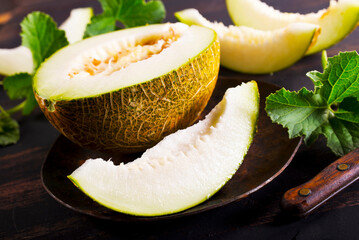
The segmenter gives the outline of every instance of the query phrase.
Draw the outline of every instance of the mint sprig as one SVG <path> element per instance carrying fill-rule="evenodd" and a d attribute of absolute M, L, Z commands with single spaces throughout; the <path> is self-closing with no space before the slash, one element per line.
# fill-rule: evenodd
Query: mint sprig
<path fill-rule="evenodd" d="M 89 37 L 104 33 L 113 31 L 118 29 L 117 23 L 121 23 L 125 28 L 129 28 L 149 24 L 158 23 L 162 22 L 165 17 L 165 8 L 162 2 L 158 0 L 144 1 L 146 0 L 99 0 L 100 3 L 103 10 L 104 11 L 100 14 L 92 17 L 91 22 L 87 27 L 85 33 L 85 37 Z"/>
<path fill-rule="evenodd" d="M 36 71 L 42 62 L 58 50 L 68 44 L 64 31 L 58 29 L 56 24 L 50 16 L 40 12 L 32 12 L 26 16 L 20 25 L 22 30 L 21 34 L 22 40 L 22 45 L 27 47 L 31 50 L 34 62 L 34 70 Z M 8 96 L 12 100 L 23 100 L 21 103 L 10 109 L 4 110 L 0 105 L 0 145 L 4 146 L 10 144 L 16 143 L 19 138 L 19 126 L 16 120 L 12 119 L 11 115 L 17 112 L 21 111 L 23 115 L 28 115 L 33 111 L 37 104 L 32 87 L 32 83 L 33 75 L 26 73 L 19 73 L 8 77 L 7 77 L 1 82 Z"/>
<path fill-rule="evenodd" d="M 359 56 L 357 52 L 354 51 L 350 52 L 345 52 L 333 57 L 328 58 L 323 54 L 322 61 L 324 68 L 323 73 L 316 71 L 312 71 L 306 74 L 313 81 L 314 87 L 314 91 L 310 91 L 304 88 L 297 92 L 293 92 L 283 89 L 267 97 L 266 102 L 266 111 L 272 121 L 280 124 L 287 128 L 290 138 L 302 136 L 307 144 L 313 143 L 320 134 L 324 135 L 327 139 L 327 146 L 337 155 L 343 155 L 359 147 Z"/>

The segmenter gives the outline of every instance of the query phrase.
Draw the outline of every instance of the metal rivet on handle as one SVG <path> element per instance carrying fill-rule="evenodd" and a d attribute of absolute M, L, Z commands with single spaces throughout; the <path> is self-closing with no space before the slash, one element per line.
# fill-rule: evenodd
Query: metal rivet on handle
<path fill-rule="evenodd" d="M 303 188 L 299 190 L 299 195 L 304 197 L 309 195 L 310 193 L 311 195 L 311 190 L 308 188 Z"/>
<path fill-rule="evenodd" d="M 345 171 L 349 169 L 350 166 L 347 164 L 344 163 L 342 164 L 337 165 L 337 170 L 341 171 Z"/>

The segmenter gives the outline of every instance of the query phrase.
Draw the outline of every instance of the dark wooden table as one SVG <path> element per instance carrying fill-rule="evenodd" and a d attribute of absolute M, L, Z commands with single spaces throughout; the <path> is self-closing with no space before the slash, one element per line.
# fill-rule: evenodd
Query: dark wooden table
<path fill-rule="evenodd" d="M 291 219 L 284 217 L 279 207 L 280 199 L 285 191 L 310 179 L 337 157 L 327 149 L 323 137 L 310 147 L 302 145 L 290 166 L 276 179 L 259 191 L 242 200 L 214 210 L 183 218 L 167 221 L 140 223 L 124 223 L 101 220 L 74 212 L 60 204 L 47 194 L 41 183 L 40 174 L 41 166 L 48 151 L 59 134 L 47 121 L 38 109 L 28 117 L 18 118 L 21 126 L 21 138 L 18 144 L 0 148 L 0 239 L 328 239 L 359 239 L 359 183 L 355 183 L 331 199 L 310 215 L 301 219 Z M 70 9 L 77 7 L 92 6 L 97 13 L 101 10 L 97 1 L 75 0 L 0 0 L 0 48 L 14 47 L 20 44 L 19 23 L 28 12 L 35 10 L 45 11 L 60 23 L 68 16 Z M 270 75 L 246 75 L 233 72 L 222 68 L 219 75 L 226 76 L 236 76 L 242 79 L 252 79 L 273 83 L 295 91 L 304 86 L 312 88 L 311 81 L 304 75 L 308 70 L 321 69 L 319 53 L 305 58 L 286 70 Z M 191 7 L 196 8 L 211 20 L 223 21 L 226 25 L 231 23 L 224 0 L 185 0 L 177 1 L 166 0 L 167 21 L 175 21 L 173 12 Z M 304 13 L 315 11 L 328 6 L 328 0 L 265 0 L 270 4 L 283 11 L 297 11 Z M 339 51 L 359 50 L 359 31 L 355 30 L 347 39 L 328 50 L 328 56 L 336 55 Z M 6 108 L 11 107 L 13 102 L 8 100 L 2 88 L 0 88 L 0 104 Z"/>

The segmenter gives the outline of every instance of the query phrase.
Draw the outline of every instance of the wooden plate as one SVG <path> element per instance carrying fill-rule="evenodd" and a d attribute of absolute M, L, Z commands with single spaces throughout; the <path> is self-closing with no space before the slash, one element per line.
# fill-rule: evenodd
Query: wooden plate
<path fill-rule="evenodd" d="M 189 209 L 175 214 L 152 217 L 137 217 L 116 212 L 100 205 L 88 197 L 75 187 L 67 177 L 70 174 L 87 159 L 101 157 L 108 160 L 111 156 L 115 164 L 122 161 L 127 162 L 140 156 L 139 154 L 135 155 L 116 155 L 97 152 L 81 148 L 68 140 L 63 135 L 58 138 L 49 152 L 47 157 L 44 162 L 41 174 L 44 187 L 55 199 L 64 205 L 78 212 L 93 216 L 98 218 L 119 221 L 149 221 L 176 218 L 198 213 L 222 206 L 245 197 L 264 186 L 276 177 L 289 165 L 301 142 L 300 138 L 294 139 L 289 139 L 287 131 L 280 126 L 271 122 L 264 109 L 265 105 L 265 97 L 279 89 L 277 86 L 262 82 L 258 82 L 261 97 L 260 110 L 260 114 L 258 124 L 258 130 L 248 153 L 239 169 L 230 181 L 218 192 L 213 197 L 201 204 Z M 202 117 L 210 111 L 222 98 L 227 88 L 236 86 L 242 82 L 241 80 L 232 78 L 220 78 L 212 97 L 205 111 L 203 112 Z"/>

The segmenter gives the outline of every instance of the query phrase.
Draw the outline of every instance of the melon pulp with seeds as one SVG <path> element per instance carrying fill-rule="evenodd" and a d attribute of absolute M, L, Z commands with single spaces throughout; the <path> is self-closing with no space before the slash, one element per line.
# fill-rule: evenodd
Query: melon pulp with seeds
<path fill-rule="evenodd" d="M 174 14 L 178 20 L 189 25 L 199 25 L 208 27 L 214 29 L 217 33 L 220 39 L 221 55 L 221 65 L 233 70 L 247 73 L 260 74 L 275 72 L 291 65 L 300 59 L 315 40 L 318 29 L 316 25 L 304 23 L 293 24 L 281 29 L 270 31 L 264 31 L 246 27 L 229 26 L 225 26 L 221 23 L 213 23 L 204 18 L 196 9 L 187 9 Z"/>
<path fill-rule="evenodd" d="M 0 49 L 0 74 L 5 75 L 12 75 L 18 73 L 24 72 L 29 73 L 33 73 L 34 69 L 32 54 L 28 48 L 24 46 L 20 46 L 15 48 L 9 49 Z M 70 15 L 59 28 L 65 31 L 66 36 L 70 44 L 71 44 L 82 39 L 87 25 L 90 21 L 93 14 L 92 8 L 79 8 L 71 10 Z"/>
<path fill-rule="evenodd" d="M 232 19 L 236 25 L 242 25 L 263 30 L 271 30 L 281 28 L 296 22 L 303 22 L 315 24 L 321 26 L 321 32 L 315 45 L 308 50 L 307 54 L 312 54 L 318 52 L 331 46 L 343 39 L 358 26 L 359 16 L 359 0 L 331 0 L 330 5 L 327 9 L 323 9 L 315 13 L 304 14 L 281 12 L 269 6 L 265 3 L 258 0 L 226 0 L 227 8 Z"/>
<path fill-rule="evenodd" d="M 134 215 L 151 216 L 169 214 L 181 211 L 196 205 L 206 200 L 219 190 L 234 174 L 242 162 L 252 141 L 256 126 L 259 110 L 259 94 L 256 82 L 252 81 L 227 90 L 222 101 L 207 115 L 205 119 L 186 129 L 180 130 L 166 137 L 154 147 L 149 149 L 139 158 L 129 163 L 115 166 L 112 161 L 106 161 L 102 159 L 89 159 L 69 176 L 70 180 L 87 195 L 99 203 L 116 211 Z"/>
<path fill-rule="evenodd" d="M 92 37 L 68 46 L 57 52 L 41 65 L 35 76 L 33 85 L 36 99 L 48 120 L 64 135 L 72 141 L 84 147 L 104 151 L 134 152 L 143 150 L 154 145 L 165 136 L 179 129 L 184 128 L 194 123 L 206 105 L 214 89 L 218 75 L 219 67 L 219 44 L 216 33 L 212 29 L 196 26 L 190 27 L 181 23 L 171 24 L 167 23 L 127 29 Z"/>

